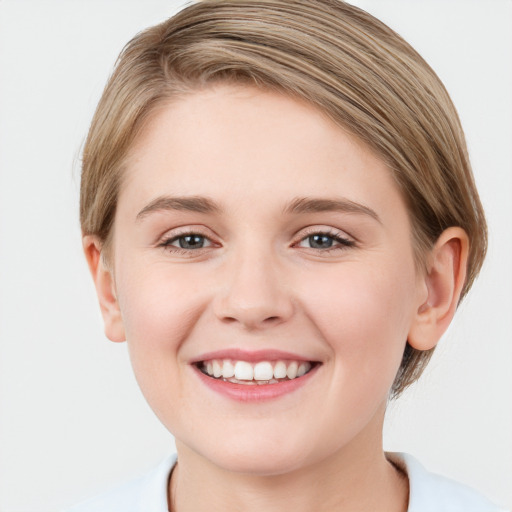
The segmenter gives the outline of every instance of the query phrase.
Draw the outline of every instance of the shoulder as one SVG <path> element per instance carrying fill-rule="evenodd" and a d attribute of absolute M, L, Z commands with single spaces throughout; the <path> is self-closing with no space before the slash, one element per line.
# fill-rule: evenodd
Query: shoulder
<path fill-rule="evenodd" d="M 128 482 L 108 492 L 67 509 L 62 512 L 146 512 L 150 510 L 153 512 L 168 512 L 167 499 L 167 489 L 169 476 L 176 461 L 176 456 L 172 455 L 143 477 Z"/>
<path fill-rule="evenodd" d="M 388 453 L 388 459 L 400 467 L 408 474 L 410 491 L 408 512 L 429 512 L 433 511 L 440 512 L 506 512 L 506 510 L 495 505 L 477 491 L 465 485 L 445 477 L 428 472 L 415 458 L 410 455 L 402 453 Z"/>

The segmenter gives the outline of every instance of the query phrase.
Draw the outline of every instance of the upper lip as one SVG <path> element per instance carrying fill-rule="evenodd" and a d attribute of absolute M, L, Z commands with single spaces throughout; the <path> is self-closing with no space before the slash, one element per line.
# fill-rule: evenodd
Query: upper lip
<path fill-rule="evenodd" d="M 295 353 L 272 349 L 263 349 L 254 351 L 250 351 L 237 348 L 226 349 L 208 352 L 193 358 L 190 362 L 192 364 L 215 359 L 227 359 L 251 362 L 288 360 L 310 362 L 316 360 Z"/>

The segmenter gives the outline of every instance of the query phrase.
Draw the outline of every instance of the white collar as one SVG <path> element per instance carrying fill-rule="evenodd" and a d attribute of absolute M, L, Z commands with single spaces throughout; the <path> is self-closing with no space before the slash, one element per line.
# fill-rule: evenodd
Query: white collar
<path fill-rule="evenodd" d="M 409 481 L 409 501 L 408 512 L 508 512 L 504 509 L 501 509 L 489 501 L 481 494 L 475 490 L 465 485 L 443 476 L 428 472 L 417 459 L 407 453 L 400 453 L 386 452 L 386 458 L 398 466 L 407 474 Z"/>
<path fill-rule="evenodd" d="M 408 512 L 508 512 L 503 508 L 497 507 L 476 491 L 464 485 L 442 476 L 428 472 L 415 458 L 408 454 L 402 453 L 385 453 L 388 459 L 403 470 L 407 474 L 409 481 L 409 501 Z M 169 477 L 176 462 L 176 455 L 172 455 L 161 462 L 158 466 L 141 478 L 127 483 L 116 489 L 68 510 L 68 512 L 168 512 L 167 493 Z"/>

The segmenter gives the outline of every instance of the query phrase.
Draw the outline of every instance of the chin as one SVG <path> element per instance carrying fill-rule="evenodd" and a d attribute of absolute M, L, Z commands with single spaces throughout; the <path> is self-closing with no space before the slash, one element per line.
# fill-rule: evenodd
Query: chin
<path fill-rule="evenodd" d="M 202 455 L 215 465 L 227 471 L 242 474 L 248 474 L 260 476 L 272 476 L 290 473 L 311 463 L 309 459 L 311 455 L 305 448 L 308 444 L 304 442 L 299 444 L 290 442 L 284 443 L 282 439 L 276 440 L 259 436 L 244 441 L 231 439 L 227 446 L 217 444 L 207 452 L 203 451 Z"/>
<path fill-rule="evenodd" d="M 226 471 L 242 474 L 265 477 L 288 474 L 303 467 L 305 462 L 295 455 L 279 454 L 277 458 L 275 453 L 270 454 L 254 453 L 251 452 L 235 458 L 229 457 L 219 457 L 211 461 Z"/>

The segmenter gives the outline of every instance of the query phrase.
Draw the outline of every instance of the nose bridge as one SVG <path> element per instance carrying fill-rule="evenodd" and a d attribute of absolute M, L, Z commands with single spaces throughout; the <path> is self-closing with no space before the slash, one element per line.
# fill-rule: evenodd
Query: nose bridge
<path fill-rule="evenodd" d="M 278 324 L 287 320 L 293 313 L 293 305 L 292 298 L 286 284 L 278 256 L 267 239 L 265 244 L 255 244 L 253 240 L 243 244 L 228 257 L 225 262 L 221 280 L 223 284 L 216 300 L 215 314 L 222 320 L 229 322 L 236 322 L 249 329 L 255 329 Z"/>

